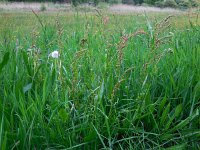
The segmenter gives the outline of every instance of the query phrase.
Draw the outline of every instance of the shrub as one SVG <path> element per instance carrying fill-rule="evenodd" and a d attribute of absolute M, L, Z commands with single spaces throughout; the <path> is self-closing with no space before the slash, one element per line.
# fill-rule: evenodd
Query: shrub
<path fill-rule="evenodd" d="M 156 5 L 154 4 L 159 0 L 144 0 L 144 4 L 145 3 L 152 5 Z"/>
<path fill-rule="evenodd" d="M 164 2 L 162 1 L 157 1 L 156 3 L 155 1 L 155 6 L 158 7 L 159 7 L 163 8 L 164 6 Z"/>
<path fill-rule="evenodd" d="M 122 3 L 125 4 L 134 4 L 134 1 L 132 0 L 122 0 Z"/>
<path fill-rule="evenodd" d="M 191 6 L 191 4 L 189 0 L 179 0 L 178 6 L 180 7 L 178 8 L 184 9 L 192 7 Z"/>
<path fill-rule="evenodd" d="M 71 1 L 73 6 L 76 7 L 77 6 L 79 2 L 76 1 L 78 0 L 73 0 Z"/>
<path fill-rule="evenodd" d="M 96 6 L 97 6 L 99 2 L 99 0 L 94 0 L 95 7 Z"/>
<path fill-rule="evenodd" d="M 122 0 L 109 0 L 110 5 L 111 4 L 115 4 L 122 3 Z"/>
<path fill-rule="evenodd" d="M 177 4 L 175 1 L 176 0 L 165 0 L 163 3 L 164 7 L 168 7 L 177 8 L 178 5 Z"/>
<path fill-rule="evenodd" d="M 190 0 L 190 2 L 192 7 L 196 7 L 200 6 L 200 0 Z"/>

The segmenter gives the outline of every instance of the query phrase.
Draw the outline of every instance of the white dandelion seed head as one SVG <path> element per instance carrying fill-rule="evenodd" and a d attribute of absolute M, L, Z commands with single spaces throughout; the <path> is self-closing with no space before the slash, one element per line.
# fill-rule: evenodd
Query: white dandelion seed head
<path fill-rule="evenodd" d="M 54 51 L 49 55 L 53 58 L 59 58 L 60 55 L 58 51 Z"/>

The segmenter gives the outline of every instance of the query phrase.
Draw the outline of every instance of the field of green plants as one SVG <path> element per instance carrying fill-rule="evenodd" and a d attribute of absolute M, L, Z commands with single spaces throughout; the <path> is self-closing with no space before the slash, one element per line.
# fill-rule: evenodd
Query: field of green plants
<path fill-rule="evenodd" d="M 10 149 L 15 150 L 30 149 L 77 149 L 94 150 L 102 149 L 106 150 L 151 149 L 166 149 L 171 150 L 200 149 L 200 22 L 198 13 L 169 15 L 165 13 L 115 14 L 97 11 L 92 13 L 74 12 L 69 13 L 41 12 L 0 12 L 0 150 Z"/>

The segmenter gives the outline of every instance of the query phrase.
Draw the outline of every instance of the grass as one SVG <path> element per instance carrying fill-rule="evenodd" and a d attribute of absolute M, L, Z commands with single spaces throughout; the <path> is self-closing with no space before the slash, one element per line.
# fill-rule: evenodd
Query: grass
<path fill-rule="evenodd" d="M 181 14 L 168 18 L 168 14 L 156 14 L 118 15 L 99 13 L 72 13 L 68 14 L 62 13 L 44 12 L 40 14 L 3 12 L 0 15 L 0 34 L 0 107 L 0 149 L 123 149 L 200 149 L 200 119 L 199 115 L 200 101 L 200 31 L 198 15 L 189 16 Z M 51 52 L 59 50 L 60 55 L 58 59 L 50 57 Z"/>

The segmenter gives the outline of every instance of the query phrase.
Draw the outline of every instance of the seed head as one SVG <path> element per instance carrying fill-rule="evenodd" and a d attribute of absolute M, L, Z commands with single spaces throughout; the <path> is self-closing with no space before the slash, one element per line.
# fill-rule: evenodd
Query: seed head
<path fill-rule="evenodd" d="M 53 58 L 59 58 L 60 55 L 58 51 L 54 51 L 49 55 Z"/>

